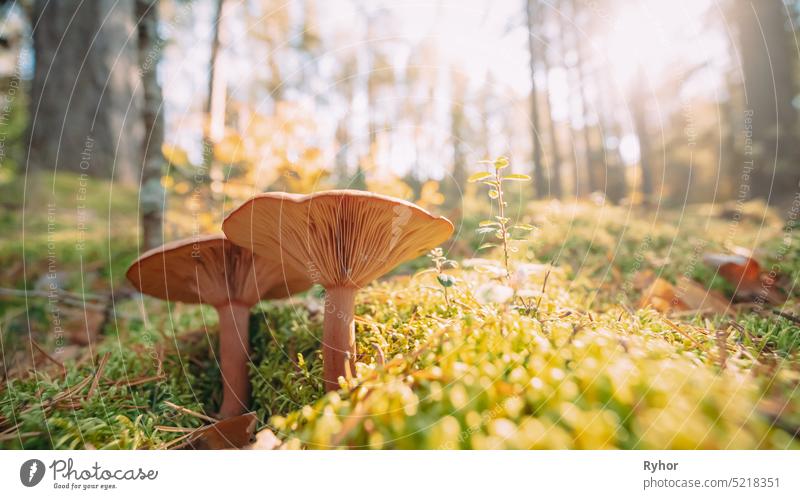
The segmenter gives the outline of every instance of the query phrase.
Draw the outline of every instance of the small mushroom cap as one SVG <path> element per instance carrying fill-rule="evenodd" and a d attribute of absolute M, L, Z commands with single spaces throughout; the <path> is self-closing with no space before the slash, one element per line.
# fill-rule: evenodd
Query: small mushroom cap
<path fill-rule="evenodd" d="M 228 216 L 223 223 L 223 230 L 230 240 L 258 254 L 267 255 L 281 254 L 280 258 L 306 275 L 309 279 L 326 287 L 362 287 L 388 272 L 401 263 L 414 258 L 447 240 L 453 234 L 453 224 L 444 217 L 435 216 L 415 204 L 398 199 L 362 191 L 346 190 L 332 190 L 306 195 L 282 193 L 265 193 L 250 199 Z"/>
<path fill-rule="evenodd" d="M 222 235 L 213 235 L 175 241 L 145 252 L 131 265 L 126 274 L 130 282 L 144 294 L 167 300 L 189 303 L 203 303 L 217 306 L 236 301 L 250 307 L 263 298 L 282 298 L 309 288 L 312 284 L 305 276 L 282 267 L 281 263 L 271 258 L 254 255 L 246 249 L 234 244 Z"/>

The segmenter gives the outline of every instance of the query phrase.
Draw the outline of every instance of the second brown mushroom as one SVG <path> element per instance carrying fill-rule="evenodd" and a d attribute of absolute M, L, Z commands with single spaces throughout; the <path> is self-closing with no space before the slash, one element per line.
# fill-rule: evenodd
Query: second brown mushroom
<path fill-rule="evenodd" d="M 229 215 L 223 222 L 223 230 L 229 239 L 257 254 L 280 255 L 280 259 L 326 289 L 325 312 L 322 341 L 324 382 L 328 391 L 339 388 L 338 378 L 345 375 L 348 368 L 355 373 L 355 345 L 354 304 L 356 291 L 393 269 L 399 264 L 416 257 L 447 240 L 453 232 L 453 224 L 444 217 L 435 216 L 416 205 L 402 200 L 361 191 L 335 190 L 306 195 L 279 193 L 265 193 L 252 198 Z"/>
<path fill-rule="evenodd" d="M 254 255 L 249 251 L 233 244 L 222 235 L 186 239 L 167 244 L 144 253 L 127 269 L 127 278 L 142 293 L 169 301 L 209 304 L 217 310 L 219 321 L 219 361 L 223 384 L 223 399 L 219 412 L 220 417 L 225 418 L 238 415 L 246 411 L 250 398 L 250 385 L 248 373 L 249 351 L 249 322 L 250 308 L 263 298 L 282 298 L 309 288 L 312 283 L 304 276 L 284 268 L 273 258 Z"/>

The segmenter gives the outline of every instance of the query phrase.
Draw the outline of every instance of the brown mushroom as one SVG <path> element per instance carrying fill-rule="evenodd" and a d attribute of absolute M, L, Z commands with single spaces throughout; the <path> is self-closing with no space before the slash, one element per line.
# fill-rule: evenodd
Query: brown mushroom
<path fill-rule="evenodd" d="M 127 271 L 127 278 L 142 293 L 166 300 L 188 303 L 202 303 L 214 306 L 219 316 L 219 346 L 220 366 L 223 382 L 223 400 L 218 414 L 224 418 L 242 414 L 249 404 L 250 386 L 247 365 L 249 358 L 249 309 L 262 298 L 282 298 L 309 288 L 312 283 L 302 275 L 284 271 L 279 262 L 272 258 L 254 255 L 249 251 L 232 243 L 222 235 L 186 239 L 166 244 L 142 254 Z"/>
<path fill-rule="evenodd" d="M 326 390 L 338 389 L 338 377 L 345 375 L 347 367 L 354 373 L 355 359 L 354 300 L 356 291 L 405 261 L 416 257 L 448 239 L 453 231 L 453 224 L 445 218 L 435 216 L 410 202 L 361 191 L 335 190 L 306 195 L 279 193 L 261 194 L 244 203 L 223 221 L 223 230 L 229 239 L 257 254 L 272 255 L 281 254 L 280 259 L 326 289 L 325 312 L 322 344 L 324 367 L 323 372 Z"/>

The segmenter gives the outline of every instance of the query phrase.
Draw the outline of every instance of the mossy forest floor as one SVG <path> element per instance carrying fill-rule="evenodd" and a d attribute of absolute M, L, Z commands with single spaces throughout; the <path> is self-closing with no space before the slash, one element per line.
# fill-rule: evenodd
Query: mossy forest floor
<path fill-rule="evenodd" d="M 800 448 L 800 366 L 796 284 L 800 275 L 800 240 L 781 219 L 787 214 L 739 209 L 732 217 L 723 210 L 694 206 L 676 210 L 633 208 L 540 202 L 515 211 L 518 220 L 536 227 L 528 241 L 516 243 L 507 280 L 498 253 L 474 251 L 482 243 L 474 230 L 481 216 L 466 213 L 452 244 L 443 248 L 460 266 L 447 272 L 456 279 L 446 294 L 423 257 L 357 295 L 357 372 L 338 392 L 323 394 L 319 345 L 323 310 L 321 290 L 254 308 L 251 324 L 253 402 L 260 428 L 273 430 L 285 448 L 526 449 Z M 168 448 L 176 445 L 186 429 L 202 426 L 206 421 L 188 411 L 212 415 L 221 395 L 215 355 L 216 317 L 212 309 L 150 300 L 125 290 L 121 272 L 136 255 L 135 237 L 118 238 L 100 230 L 93 256 L 59 254 L 59 269 L 76 268 L 61 284 L 80 305 L 104 288 L 115 289 L 114 306 L 103 320 L 103 333 L 87 345 L 73 344 L 66 318 L 64 337 L 52 334 L 52 314 L 46 299 L 3 296 L 0 301 L 3 365 L 0 392 L 0 448 Z M 743 299 L 727 310 L 663 308 L 642 289 L 641 276 L 656 276 L 677 287 L 687 279 L 728 300 L 737 289 L 702 260 L 706 253 L 730 253 L 736 246 L 751 249 L 765 271 L 774 271 L 785 304 Z M 47 238 L 41 237 L 24 248 L 26 273 L 12 272 L 24 253 L 18 243 L 2 251 L 4 288 L 34 289 L 47 269 Z M 97 313 L 94 306 L 79 309 L 79 331 Z"/>

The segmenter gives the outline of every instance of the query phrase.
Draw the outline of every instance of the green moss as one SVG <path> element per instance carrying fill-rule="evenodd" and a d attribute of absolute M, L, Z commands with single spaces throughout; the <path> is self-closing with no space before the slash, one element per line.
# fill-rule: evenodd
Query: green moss
<path fill-rule="evenodd" d="M 567 282 L 553 275 L 536 317 L 525 316 L 504 304 L 480 304 L 470 289 L 489 282 L 479 274 L 460 274 L 460 282 L 475 283 L 457 290 L 456 300 L 462 304 L 452 322 L 446 318 L 431 319 L 442 304 L 436 293 L 424 294 L 417 316 L 404 321 L 405 328 L 430 330 L 425 342 L 390 366 L 363 365 L 348 388 L 287 415 L 273 417 L 270 422 L 290 447 L 313 448 L 756 448 L 785 447 L 788 436 L 759 415 L 757 407 L 767 388 L 748 374 L 754 364 L 745 358 L 730 359 L 721 372 L 714 335 L 688 327 L 681 335 L 652 310 L 631 315 L 619 308 L 589 317 L 574 307 L 572 297 L 562 292 Z M 408 291 L 403 285 L 382 289 L 396 300 Z M 525 284 L 534 288 L 542 283 L 534 281 Z M 391 336 L 391 325 L 384 334 Z"/>
<path fill-rule="evenodd" d="M 724 252 L 733 244 L 756 249 L 766 271 L 776 268 L 790 286 L 800 275 L 797 238 L 785 240 L 783 226 L 754 227 L 745 219 L 732 231 L 728 220 L 663 211 L 655 221 L 650 213 L 619 208 L 532 203 L 518 218 L 539 228 L 528 242 L 518 243 L 513 264 L 555 262 L 548 275 L 544 266 L 513 273 L 512 282 L 527 305 L 503 300 L 505 284 L 480 267 L 446 271 L 455 279 L 447 304 L 433 273 L 412 277 L 402 274 L 428 265 L 423 258 L 359 292 L 356 299 L 357 370 L 337 393 L 324 394 L 321 379 L 320 343 L 324 295 L 318 288 L 291 300 L 263 304 L 254 309 L 251 321 L 253 411 L 292 448 L 798 448 L 798 441 L 791 436 L 800 406 L 797 384 L 800 330 L 791 320 L 743 309 L 736 318 L 666 317 L 650 309 L 636 310 L 641 292 L 629 284 L 639 271 L 650 270 L 673 283 L 685 275 L 726 294 L 734 290 L 701 261 L 705 252 Z M 181 434 L 158 430 L 159 426 L 198 427 L 202 421 L 170 407 L 167 402 L 212 415 L 222 398 L 216 355 L 216 315 L 211 308 L 136 299 L 119 299 L 103 340 L 90 352 L 66 362 L 66 378 L 49 362 L 37 365 L 36 375 L 8 380 L 0 392 L 0 430 L 15 437 L 0 440 L 3 448 L 160 448 Z M 28 332 L 50 350 L 47 312 L 39 302 L 4 301 L 3 352 L 29 352 Z M 95 277 L 101 286 L 111 277 L 117 282 L 135 251 L 135 244 L 115 244 L 110 260 L 107 246 L 98 239 L 93 255 L 106 262 Z M 94 374 L 100 359 L 109 355 L 96 390 L 88 382 L 72 396 L 79 404 L 49 403 Z M 481 242 L 465 230 L 448 256 L 463 262 Z M 467 217 L 463 227 L 475 226 L 480 217 Z M 80 256 L 66 251 L 60 258 L 70 261 Z M 786 408 L 777 418 L 770 407 Z M 481 252 L 489 260 L 498 255 Z"/>

